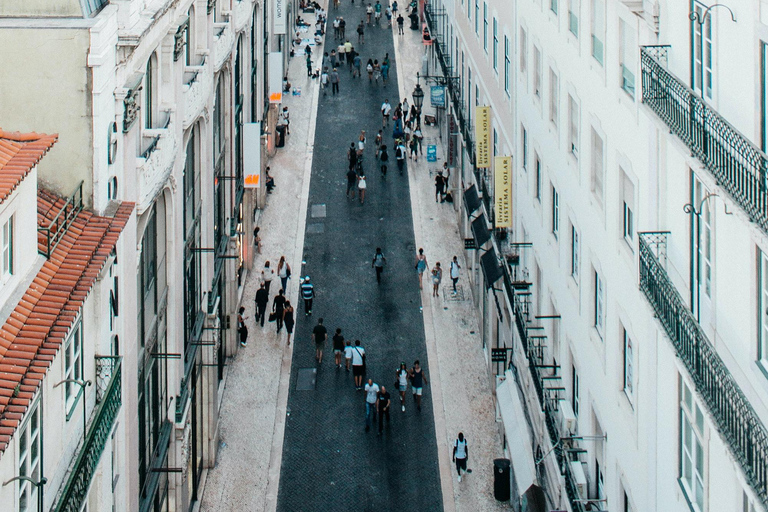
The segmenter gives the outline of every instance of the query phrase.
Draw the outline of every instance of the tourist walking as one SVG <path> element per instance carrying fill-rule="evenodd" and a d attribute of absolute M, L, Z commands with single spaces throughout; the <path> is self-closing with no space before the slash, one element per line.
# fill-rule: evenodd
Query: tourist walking
<path fill-rule="evenodd" d="M 342 354 L 345 348 L 344 339 L 341 333 L 342 332 L 341 328 L 337 328 L 335 333 L 332 339 L 333 344 L 334 360 L 337 370 L 341 368 L 341 364 Z"/>
<path fill-rule="evenodd" d="M 358 43 L 364 44 L 364 21 L 363 23 L 362 19 L 357 27 L 358 41 Z"/>
<path fill-rule="evenodd" d="M 264 283 L 267 293 L 269 293 L 272 280 L 273 280 L 275 275 L 274 271 L 270 266 L 270 261 L 266 261 L 263 269 L 261 273 L 262 282 Z"/>
<path fill-rule="evenodd" d="M 457 295 L 457 290 L 456 286 L 459 279 L 460 274 L 459 272 L 461 267 L 458 262 L 457 256 L 453 256 L 453 259 L 450 266 L 450 275 L 452 282 L 453 290 L 451 295 Z"/>
<path fill-rule="evenodd" d="M 387 145 L 381 145 L 380 147 L 379 154 L 380 166 L 382 177 L 385 177 L 387 172 L 388 166 L 387 167 L 388 157 Z"/>
<path fill-rule="evenodd" d="M 266 310 L 268 305 L 269 299 L 269 295 L 265 287 L 265 283 L 263 281 L 255 295 L 255 322 L 259 323 L 263 327 L 265 322 Z"/>
<path fill-rule="evenodd" d="M 396 19 L 398 28 L 398 34 L 400 35 L 404 35 L 404 17 L 400 14 L 399 13 Z"/>
<path fill-rule="evenodd" d="M 433 268 L 431 272 L 432 281 L 433 287 L 433 296 L 438 298 L 439 294 L 439 288 L 442 278 L 442 269 L 440 263 L 441 262 L 437 262 Z"/>
<path fill-rule="evenodd" d="M 358 139 L 357 146 L 357 156 L 359 160 L 362 159 L 365 147 L 366 139 L 365 133 L 366 134 L 365 130 L 361 130 L 361 132 Z"/>
<path fill-rule="evenodd" d="M 254 227 L 253 236 L 253 242 L 257 253 L 260 254 L 262 249 L 261 238 L 259 234 L 260 228 L 260 227 L 256 226 L 258 227 Z"/>
<path fill-rule="evenodd" d="M 458 475 L 458 482 L 462 482 L 462 470 L 466 473 L 471 472 L 467 469 L 468 449 L 468 444 L 462 432 L 459 432 L 458 437 L 454 442 L 453 455 L 453 461 L 455 462 Z"/>
<path fill-rule="evenodd" d="M 337 68 L 334 67 L 332 72 L 330 74 L 330 81 L 332 88 L 332 94 L 335 95 L 340 92 L 339 91 L 339 84 L 340 78 L 338 73 Z"/>
<path fill-rule="evenodd" d="M 306 58 L 307 75 L 308 77 L 312 77 L 312 69 L 313 65 L 311 55 L 310 53 L 307 53 Z"/>
<path fill-rule="evenodd" d="M 290 265 L 286 262 L 285 256 L 281 256 L 278 264 L 277 273 L 281 281 L 281 287 L 284 291 L 287 290 L 287 282 L 291 275 L 291 269 Z"/>
<path fill-rule="evenodd" d="M 359 78 L 361 77 L 361 58 L 359 54 L 355 53 L 355 55 L 353 59 L 353 79 L 355 76 Z"/>
<path fill-rule="evenodd" d="M 406 156 L 406 149 L 402 142 L 402 139 L 397 139 L 396 144 L 397 144 L 395 152 L 398 170 L 401 175 L 403 174 L 405 164 Z"/>
<path fill-rule="evenodd" d="M 369 58 L 367 63 L 366 65 L 366 69 L 369 79 L 369 83 L 373 82 L 372 81 L 373 75 L 373 63 L 372 59 Z"/>
<path fill-rule="evenodd" d="M 351 352 L 352 356 L 352 365 L 354 381 L 356 389 L 358 390 L 362 389 L 362 379 L 365 372 L 365 350 L 361 345 L 360 340 L 356 340 Z"/>
<path fill-rule="evenodd" d="M 435 178 L 435 200 L 437 203 L 440 199 L 441 203 L 444 199 L 445 179 L 441 169 L 437 174 Z"/>
<path fill-rule="evenodd" d="M 380 22 L 382 10 L 381 2 L 378 0 L 377 1 L 374 7 L 374 21 L 376 26 L 380 26 Z"/>
<path fill-rule="evenodd" d="M 280 289 L 278 293 L 273 300 L 273 311 L 274 319 L 276 323 L 276 331 L 278 334 L 281 330 L 283 325 L 284 309 L 286 299 L 284 295 L 284 290 Z"/>
<path fill-rule="evenodd" d="M 408 381 L 409 375 L 405 362 L 401 362 L 399 367 L 396 371 L 396 388 L 399 392 L 400 396 L 401 408 L 402 412 L 405 412 L 405 394 L 407 390 Z"/>
<path fill-rule="evenodd" d="M 420 248 L 416 257 L 415 269 L 417 270 L 419 278 L 419 286 L 421 290 L 422 288 L 423 274 L 428 268 L 427 258 L 424 254 L 423 248 Z"/>
<path fill-rule="evenodd" d="M 377 151 L 379 150 L 383 142 L 383 130 L 380 129 L 375 137 L 375 146 Z"/>
<path fill-rule="evenodd" d="M 320 86 L 323 92 L 323 96 L 327 96 L 327 90 L 329 83 L 330 78 L 329 77 L 328 72 L 328 68 L 324 66 L 320 79 Z"/>
<path fill-rule="evenodd" d="M 365 384 L 366 400 L 365 432 L 369 432 L 370 430 L 371 423 L 376 421 L 376 410 L 378 402 L 379 387 L 372 379 L 368 379 L 366 386 Z"/>
<path fill-rule="evenodd" d="M 345 32 L 346 22 L 343 17 L 340 17 L 339 24 L 339 39 L 344 41 L 345 37 Z"/>
<path fill-rule="evenodd" d="M 311 315 L 312 311 L 312 306 L 315 295 L 314 287 L 310 280 L 310 276 L 306 275 L 301 285 L 301 295 L 304 300 L 305 310 L 305 316 Z"/>
<path fill-rule="evenodd" d="M 354 169 L 350 169 L 347 173 L 347 185 L 346 196 L 353 198 L 355 197 L 355 190 L 356 188 L 358 175 Z"/>
<path fill-rule="evenodd" d="M 381 385 L 378 394 L 378 412 L 379 416 L 378 423 L 378 434 L 381 435 L 383 428 L 384 418 L 386 417 L 387 426 L 389 426 L 390 418 L 390 411 L 391 399 L 390 395 L 387 391 L 385 386 Z"/>
<path fill-rule="evenodd" d="M 291 337 L 294 327 L 295 322 L 294 309 L 290 302 L 291 301 L 286 300 L 284 308 L 283 319 L 286 329 L 288 335 L 287 338 L 287 345 L 290 345 Z"/>
<path fill-rule="evenodd" d="M 417 410 L 421 412 L 421 401 L 424 384 L 429 384 L 425 373 L 420 366 L 419 360 L 416 360 L 409 373 L 413 396 L 417 406 Z"/>
<path fill-rule="evenodd" d="M 358 178 L 358 189 L 360 197 L 360 204 L 364 204 L 365 197 L 365 193 L 367 188 L 366 178 L 365 176 L 361 174 Z"/>
<path fill-rule="evenodd" d="M 353 348 L 350 340 L 346 340 L 344 349 L 345 363 L 345 367 L 347 372 L 349 372 L 351 367 L 352 355 Z"/>
<path fill-rule="evenodd" d="M 247 328 L 245 324 L 245 319 L 244 315 L 245 309 L 244 307 L 240 307 L 238 311 L 238 315 L 237 319 L 238 323 L 238 332 L 240 341 L 240 345 L 244 347 L 247 346 L 247 342 L 248 332 Z"/>
<path fill-rule="evenodd" d="M 389 126 L 388 125 L 389 119 L 392 108 L 388 100 L 389 99 L 385 99 L 381 107 L 381 111 L 383 119 L 383 127 Z"/>
<path fill-rule="evenodd" d="M 386 259 L 383 254 L 381 248 L 377 248 L 374 256 L 372 262 L 372 268 L 375 268 L 376 274 L 377 283 L 381 283 L 381 275 L 384 269 L 384 266 L 386 262 Z"/>
<path fill-rule="evenodd" d="M 327 338 L 327 330 L 323 324 L 323 318 L 319 318 L 318 323 L 314 328 L 312 332 L 312 339 L 315 345 L 316 351 L 316 359 L 319 365 L 322 364 L 323 352 L 324 348 L 324 344 Z"/>
<path fill-rule="evenodd" d="M 347 156 L 350 170 L 354 170 L 356 168 L 357 160 L 357 151 L 355 147 L 355 143 L 352 142 L 348 151 Z"/>

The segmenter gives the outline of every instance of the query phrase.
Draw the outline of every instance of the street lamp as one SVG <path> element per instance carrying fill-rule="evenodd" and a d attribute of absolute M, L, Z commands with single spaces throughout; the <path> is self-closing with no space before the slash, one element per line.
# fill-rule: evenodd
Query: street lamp
<path fill-rule="evenodd" d="M 19 480 L 26 481 L 33 485 L 37 488 L 38 492 L 38 512 L 42 512 L 44 508 L 43 486 L 47 483 L 47 478 L 43 477 L 38 481 L 36 481 L 31 478 L 26 476 L 21 475 L 15 477 L 8 480 L 2 484 L 4 486 Z"/>
<path fill-rule="evenodd" d="M 420 114 L 423 103 L 424 96 L 424 92 L 420 86 L 419 80 L 420 78 L 418 71 L 417 73 L 417 83 L 412 95 L 414 102 L 414 104 L 419 112 Z"/>
<path fill-rule="evenodd" d="M 75 384 L 80 386 L 82 390 L 83 394 L 83 439 L 85 445 L 86 436 L 87 432 L 86 409 L 86 401 L 85 388 L 92 384 L 91 380 L 87 380 L 85 381 L 77 379 L 64 379 L 53 386 L 54 389 L 62 384 L 69 383 Z"/>

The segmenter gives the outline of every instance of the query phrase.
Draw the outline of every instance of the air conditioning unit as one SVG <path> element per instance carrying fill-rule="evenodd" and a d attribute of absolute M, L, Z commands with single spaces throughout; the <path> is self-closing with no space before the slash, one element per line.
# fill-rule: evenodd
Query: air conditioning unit
<path fill-rule="evenodd" d="M 563 437 L 572 435 L 576 432 L 577 418 L 569 401 L 564 399 L 559 401 L 559 409 L 560 431 Z"/>
<path fill-rule="evenodd" d="M 573 476 L 574 482 L 578 491 L 580 498 L 587 498 L 587 482 L 585 474 L 583 467 L 583 463 L 579 461 L 571 461 L 569 463 L 571 475 Z"/>

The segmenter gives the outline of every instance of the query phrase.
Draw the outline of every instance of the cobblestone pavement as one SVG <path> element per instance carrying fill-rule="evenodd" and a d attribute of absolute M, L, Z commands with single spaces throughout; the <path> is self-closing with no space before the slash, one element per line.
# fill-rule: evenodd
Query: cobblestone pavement
<path fill-rule="evenodd" d="M 441 496 L 430 387 L 426 385 L 422 411 L 417 411 L 412 398 L 408 395 L 405 413 L 401 412 L 394 388 L 395 370 L 402 360 L 410 365 L 418 358 L 429 375 L 418 286 L 414 266 L 415 247 L 407 176 L 399 175 L 395 167 L 383 179 L 375 163 L 373 139 L 381 124 L 380 104 L 389 95 L 396 106 L 397 90 L 392 32 L 385 27 L 366 27 L 365 44 L 354 44 L 365 62 L 370 58 L 381 60 L 389 52 L 393 67 L 388 85 L 369 83 L 367 77 L 353 79 L 347 69 L 341 70 L 340 94 L 320 98 L 304 252 L 305 265 L 303 273 L 311 276 L 317 292 L 312 316 L 306 318 L 303 306 L 297 309 L 298 316 L 278 502 L 278 511 L 345 510 L 387 511 L 403 509 L 440 510 Z M 334 367 L 329 342 L 322 365 L 316 365 L 310 334 L 320 316 L 331 333 L 340 326 L 346 338 L 361 340 L 367 354 L 367 375 L 393 393 L 392 421 L 380 437 L 374 428 L 365 433 L 365 393 L 354 389 L 351 373 Z M 345 198 L 346 150 L 364 128 L 369 141 L 364 156 L 368 186 L 365 203 Z M 348 22 L 348 36 L 364 14 L 363 6 L 344 4 L 339 12 Z M 371 261 L 376 247 L 382 247 L 387 261 L 381 284 L 377 284 Z M 315 390 L 297 390 L 299 372 L 317 368 Z M 384 139 L 391 142 L 391 122 Z M 330 49 L 331 33 L 325 46 Z"/>

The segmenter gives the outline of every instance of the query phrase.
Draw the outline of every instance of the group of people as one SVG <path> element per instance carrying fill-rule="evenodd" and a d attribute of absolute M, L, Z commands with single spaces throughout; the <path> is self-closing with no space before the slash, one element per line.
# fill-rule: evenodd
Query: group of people
<path fill-rule="evenodd" d="M 428 272 L 429 266 L 423 248 L 420 248 L 416 256 L 414 267 L 418 274 L 419 282 L 419 288 L 423 290 L 423 275 Z M 435 266 L 429 272 L 432 283 L 432 297 L 439 297 L 439 288 L 442 281 L 443 273 L 443 269 L 440 262 L 436 262 Z M 452 288 L 451 295 L 455 296 L 458 293 L 457 286 L 460 276 L 461 266 L 458 261 L 457 256 L 453 256 L 450 266 L 449 273 L 452 283 Z"/>
<path fill-rule="evenodd" d="M 377 384 L 373 378 L 369 378 L 364 388 L 360 387 L 356 376 L 356 390 L 365 390 L 365 432 L 369 432 L 372 424 L 376 422 L 378 415 L 378 434 L 381 435 L 384 429 L 384 422 L 390 424 L 390 410 L 392 403 L 391 395 L 387 390 L 386 386 Z M 401 362 L 395 373 L 394 389 L 399 392 L 401 411 L 405 412 L 405 397 L 409 382 L 412 390 L 412 395 L 418 411 L 421 411 L 421 401 L 424 385 L 428 384 L 427 376 L 417 359 L 411 368 L 407 369 L 405 362 Z M 353 354 L 357 346 L 351 350 Z"/>

